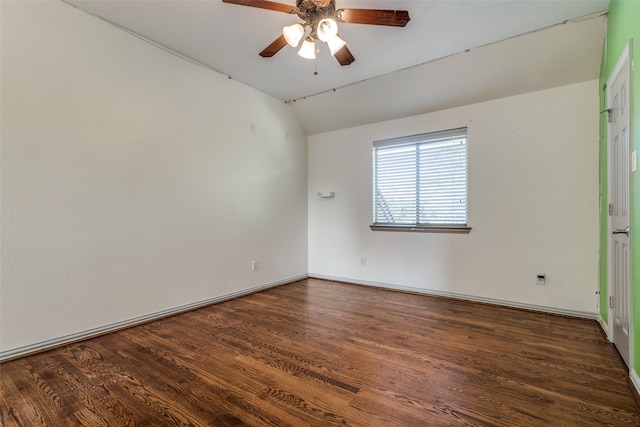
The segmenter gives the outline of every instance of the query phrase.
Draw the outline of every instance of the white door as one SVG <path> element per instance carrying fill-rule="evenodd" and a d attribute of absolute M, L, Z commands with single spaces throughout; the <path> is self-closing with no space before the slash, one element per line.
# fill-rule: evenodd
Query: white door
<path fill-rule="evenodd" d="M 630 253 L 629 249 L 630 201 L 629 186 L 630 180 L 629 125 L 630 121 L 629 106 L 629 92 L 630 82 L 628 44 L 607 83 L 609 166 L 609 192 L 610 236 L 609 275 L 610 279 L 609 290 L 609 317 L 611 324 L 612 340 L 625 362 L 629 365 L 630 331 Z"/>

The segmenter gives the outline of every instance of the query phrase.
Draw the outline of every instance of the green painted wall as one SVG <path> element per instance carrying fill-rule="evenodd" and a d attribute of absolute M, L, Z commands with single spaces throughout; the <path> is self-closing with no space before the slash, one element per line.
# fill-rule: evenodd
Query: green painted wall
<path fill-rule="evenodd" d="M 632 40 L 631 58 L 640 58 L 640 0 L 612 0 L 609 9 L 606 38 L 604 48 L 600 79 L 601 84 L 607 81 L 616 64 L 617 60 L 628 40 Z M 602 114 L 600 125 L 600 172 L 601 206 L 601 245 L 600 268 L 600 314 L 607 322 L 607 238 L 607 174 L 606 115 Z M 640 365 L 640 248 L 640 232 L 633 232 L 631 241 L 632 281 L 633 340 L 634 344 L 633 353 L 634 366 L 629 367 L 637 373 Z M 630 133 L 632 150 L 640 151 L 640 131 L 634 132 L 640 128 L 640 66 L 636 66 L 632 72 L 631 117 L 631 126 Z M 640 171 L 632 174 L 631 185 L 632 210 L 631 231 L 640 230 Z M 600 96 L 601 109 L 605 109 L 606 95 L 602 90 Z"/>
<path fill-rule="evenodd" d="M 605 114 L 600 114 L 599 139 L 599 183 L 600 205 L 600 276 L 599 280 L 600 286 L 600 298 L 599 305 L 600 313 L 605 323 L 608 323 L 608 315 L 607 304 L 608 292 L 607 287 L 608 273 L 607 266 L 608 249 L 607 245 L 608 231 L 607 226 L 608 192 L 607 159 L 608 161 L 607 138 L 607 121 Z M 600 90 L 600 104 L 599 111 L 606 110 L 606 95 L 602 89 L 606 81 L 606 47 L 607 41 L 605 37 L 602 55 L 599 83 Z"/>

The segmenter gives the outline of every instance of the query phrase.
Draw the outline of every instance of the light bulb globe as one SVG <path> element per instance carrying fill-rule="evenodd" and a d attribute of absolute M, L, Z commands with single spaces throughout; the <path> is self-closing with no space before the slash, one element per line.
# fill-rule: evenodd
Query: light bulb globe
<path fill-rule="evenodd" d="M 304 34 L 304 28 L 301 24 L 297 23 L 292 25 L 283 27 L 283 35 L 288 44 L 293 47 L 297 47 Z"/>
<path fill-rule="evenodd" d="M 335 20 L 329 18 L 325 18 L 320 21 L 317 26 L 317 31 L 318 37 L 322 42 L 327 42 L 336 36 L 338 31 L 338 26 Z"/>
<path fill-rule="evenodd" d="M 303 43 L 299 51 L 298 50 L 298 55 L 306 59 L 314 59 L 316 58 L 315 49 L 315 42 L 309 37 L 307 37 Z"/>
<path fill-rule="evenodd" d="M 329 48 L 332 56 L 333 56 L 341 49 L 345 46 L 346 46 L 346 42 L 337 35 L 331 39 L 327 42 Z"/>

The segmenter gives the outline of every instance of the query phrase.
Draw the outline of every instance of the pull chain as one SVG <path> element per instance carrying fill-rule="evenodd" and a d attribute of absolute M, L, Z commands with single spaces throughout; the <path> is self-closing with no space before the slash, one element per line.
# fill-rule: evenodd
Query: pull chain
<path fill-rule="evenodd" d="M 314 75 L 318 76 L 317 63 L 318 62 L 317 58 L 320 53 L 319 43 L 318 40 L 315 40 L 316 56 L 316 57 L 314 60 Z"/>

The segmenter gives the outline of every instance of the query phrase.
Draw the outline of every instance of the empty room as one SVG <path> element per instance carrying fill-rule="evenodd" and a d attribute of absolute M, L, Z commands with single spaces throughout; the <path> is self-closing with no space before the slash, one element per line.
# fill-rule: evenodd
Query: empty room
<path fill-rule="evenodd" d="M 640 246 L 640 178 L 637 155 L 640 145 L 640 68 L 633 65 L 640 52 L 640 0 L 0 0 L 0 426 L 603 426 L 640 425 Z"/>

